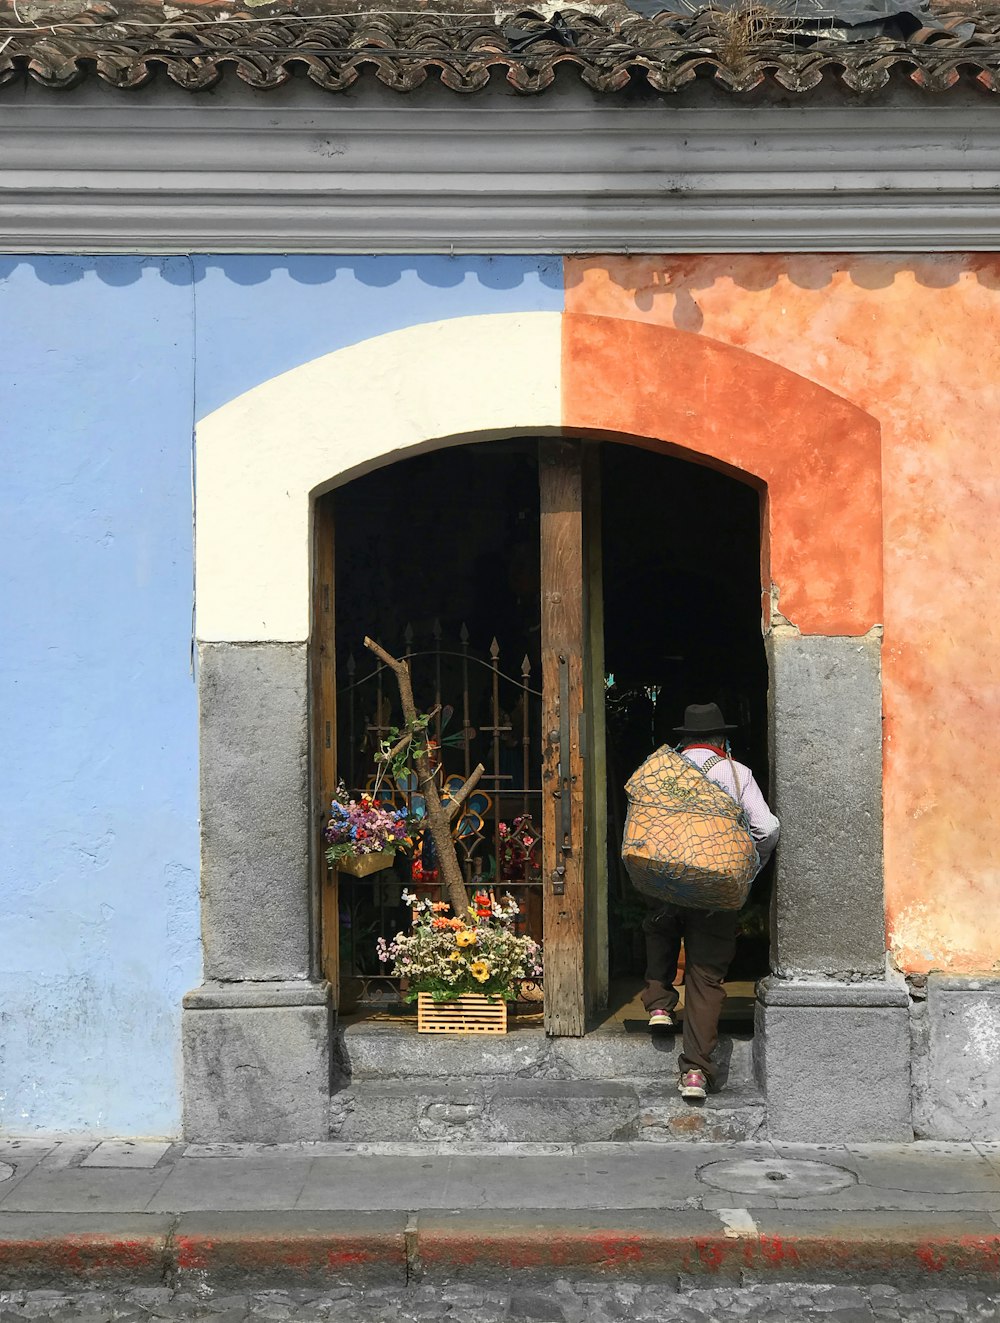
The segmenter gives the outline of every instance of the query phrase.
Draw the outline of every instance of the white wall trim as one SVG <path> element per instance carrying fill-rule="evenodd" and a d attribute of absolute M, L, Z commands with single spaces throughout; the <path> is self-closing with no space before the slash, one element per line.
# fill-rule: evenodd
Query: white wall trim
<path fill-rule="evenodd" d="M 197 632 L 200 642 L 306 641 L 310 631 L 310 496 L 407 454 L 449 443 L 487 440 L 516 433 L 553 434 L 561 425 L 561 314 L 555 311 L 466 317 L 412 326 L 327 354 L 259 385 L 205 417 L 197 426 L 196 557 Z"/>
<path fill-rule="evenodd" d="M 91 84 L 72 92 L 23 91 L 0 97 L 0 249 L 12 252 L 187 252 L 488 253 L 1000 250 L 1000 112 L 988 99 L 907 97 L 900 102 L 797 106 L 685 105 L 671 99 L 627 105 L 574 86 L 529 99 L 499 93 L 402 95 L 375 88 L 340 97 L 297 86 L 261 94 L 240 86 L 195 96 L 167 88 L 125 93 Z"/>

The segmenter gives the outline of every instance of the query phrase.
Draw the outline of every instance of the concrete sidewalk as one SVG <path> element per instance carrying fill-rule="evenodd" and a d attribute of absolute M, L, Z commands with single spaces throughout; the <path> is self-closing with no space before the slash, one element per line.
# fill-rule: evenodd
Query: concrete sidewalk
<path fill-rule="evenodd" d="M 387 1281 L 501 1275 L 528 1269 L 541 1275 L 574 1273 L 674 1279 L 924 1282 L 959 1279 L 1000 1285 L 1000 1144 L 827 1147 L 754 1144 L 410 1145 L 202 1145 L 0 1138 L 0 1287 L 101 1279 L 157 1284 L 190 1280 Z"/>

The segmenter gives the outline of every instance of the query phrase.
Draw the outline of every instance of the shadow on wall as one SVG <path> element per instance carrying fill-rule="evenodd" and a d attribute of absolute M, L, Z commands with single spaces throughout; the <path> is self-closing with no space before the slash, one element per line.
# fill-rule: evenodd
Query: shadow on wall
<path fill-rule="evenodd" d="M 704 317 L 698 298 L 726 281 L 741 290 L 757 293 L 776 288 L 783 281 L 800 289 L 817 291 L 832 287 L 842 274 L 856 287 L 873 291 L 890 289 L 898 278 L 909 272 L 915 284 L 932 290 L 956 286 L 962 278 L 971 276 L 985 289 L 1000 290 L 1000 261 L 992 255 L 947 254 L 922 256 L 866 254 L 838 257 L 825 254 L 783 255 L 700 255 L 690 257 L 656 256 L 574 258 L 565 264 L 565 284 L 568 295 L 583 286 L 594 272 L 632 296 L 633 307 L 644 317 L 654 312 L 659 297 L 668 296 L 674 300 L 669 322 L 678 329 L 698 333 L 704 328 Z"/>
<path fill-rule="evenodd" d="M 954 287 L 964 275 L 971 275 L 985 288 L 1000 289 L 1000 260 L 992 255 L 861 255 L 836 259 L 824 254 L 786 255 L 698 255 L 693 257 L 597 255 L 564 263 L 562 257 L 416 255 L 332 256 L 315 254 L 277 257 L 254 254 L 151 257 L 121 255 L 48 257 L 12 256 L 0 258 L 0 280 L 7 278 L 21 265 L 31 266 L 40 281 L 53 286 L 73 284 L 92 272 L 107 286 L 120 287 L 137 283 L 146 267 L 159 271 L 166 282 L 180 287 L 199 283 L 214 273 L 244 288 L 265 283 L 279 272 L 303 287 L 328 284 L 343 276 L 371 288 L 388 288 L 414 273 L 427 285 L 443 289 L 455 288 L 470 280 L 485 290 L 512 290 L 534 277 L 548 290 L 573 290 L 584 283 L 590 270 L 601 270 L 623 289 L 634 290 L 637 309 L 650 312 L 658 293 L 671 294 L 678 298 L 677 328 L 697 331 L 695 292 L 711 288 L 724 277 L 745 291 L 762 292 L 784 280 L 801 289 L 820 290 L 831 285 L 841 272 L 856 286 L 873 290 L 890 288 L 900 275 L 909 271 L 918 285 L 928 288 Z"/>
<path fill-rule="evenodd" d="M 303 286 L 327 285 L 341 276 L 373 288 L 390 287 L 412 273 L 429 286 L 448 290 L 472 281 L 485 290 L 509 290 L 518 288 L 530 277 L 538 280 L 546 289 L 563 290 L 563 265 L 560 257 L 525 258 L 506 256 L 450 256 L 438 255 L 398 257 L 384 255 L 357 257 L 314 255 L 272 257 L 256 255 L 199 255 L 167 258 L 117 255 L 97 256 L 35 257 L 23 256 L 0 258 L 0 281 L 10 276 L 22 263 L 31 266 L 39 280 L 51 286 L 68 285 L 82 280 L 91 272 L 107 286 L 120 287 L 138 283 L 145 267 L 158 271 L 167 283 L 178 286 L 198 284 L 212 272 L 239 286 L 262 285 L 279 272 Z"/>

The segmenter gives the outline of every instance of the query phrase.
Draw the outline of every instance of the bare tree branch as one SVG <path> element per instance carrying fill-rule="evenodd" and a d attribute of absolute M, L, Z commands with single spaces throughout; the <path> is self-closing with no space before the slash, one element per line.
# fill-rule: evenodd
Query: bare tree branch
<path fill-rule="evenodd" d="M 475 788 L 485 771 L 484 767 L 480 762 L 455 794 L 449 796 L 448 812 L 450 820 L 454 820 L 459 814 L 465 801 Z"/>
<path fill-rule="evenodd" d="M 463 918 L 467 916 L 469 905 L 468 896 L 450 827 L 451 814 L 442 801 L 426 743 L 413 741 L 414 761 L 418 782 L 425 799 L 427 826 L 434 844 L 446 894 L 454 915 Z M 368 636 L 364 638 L 364 646 L 369 650 L 393 672 L 398 684 L 404 719 L 412 735 L 419 717 L 413 694 L 411 677 L 408 664 L 394 657 Z"/>

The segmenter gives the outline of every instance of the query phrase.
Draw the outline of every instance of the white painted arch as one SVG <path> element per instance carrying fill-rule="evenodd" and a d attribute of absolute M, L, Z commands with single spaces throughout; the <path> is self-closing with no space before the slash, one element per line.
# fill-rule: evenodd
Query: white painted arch
<path fill-rule="evenodd" d="M 203 642 L 305 642 L 310 632 L 310 515 L 312 495 L 373 466 L 446 440 L 487 440 L 517 432 L 541 435 L 558 431 L 561 424 L 561 313 L 526 312 L 458 318 L 412 326 L 332 352 L 266 381 L 206 416 L 197 426 L 196 539 L 197 635 Z"/>

